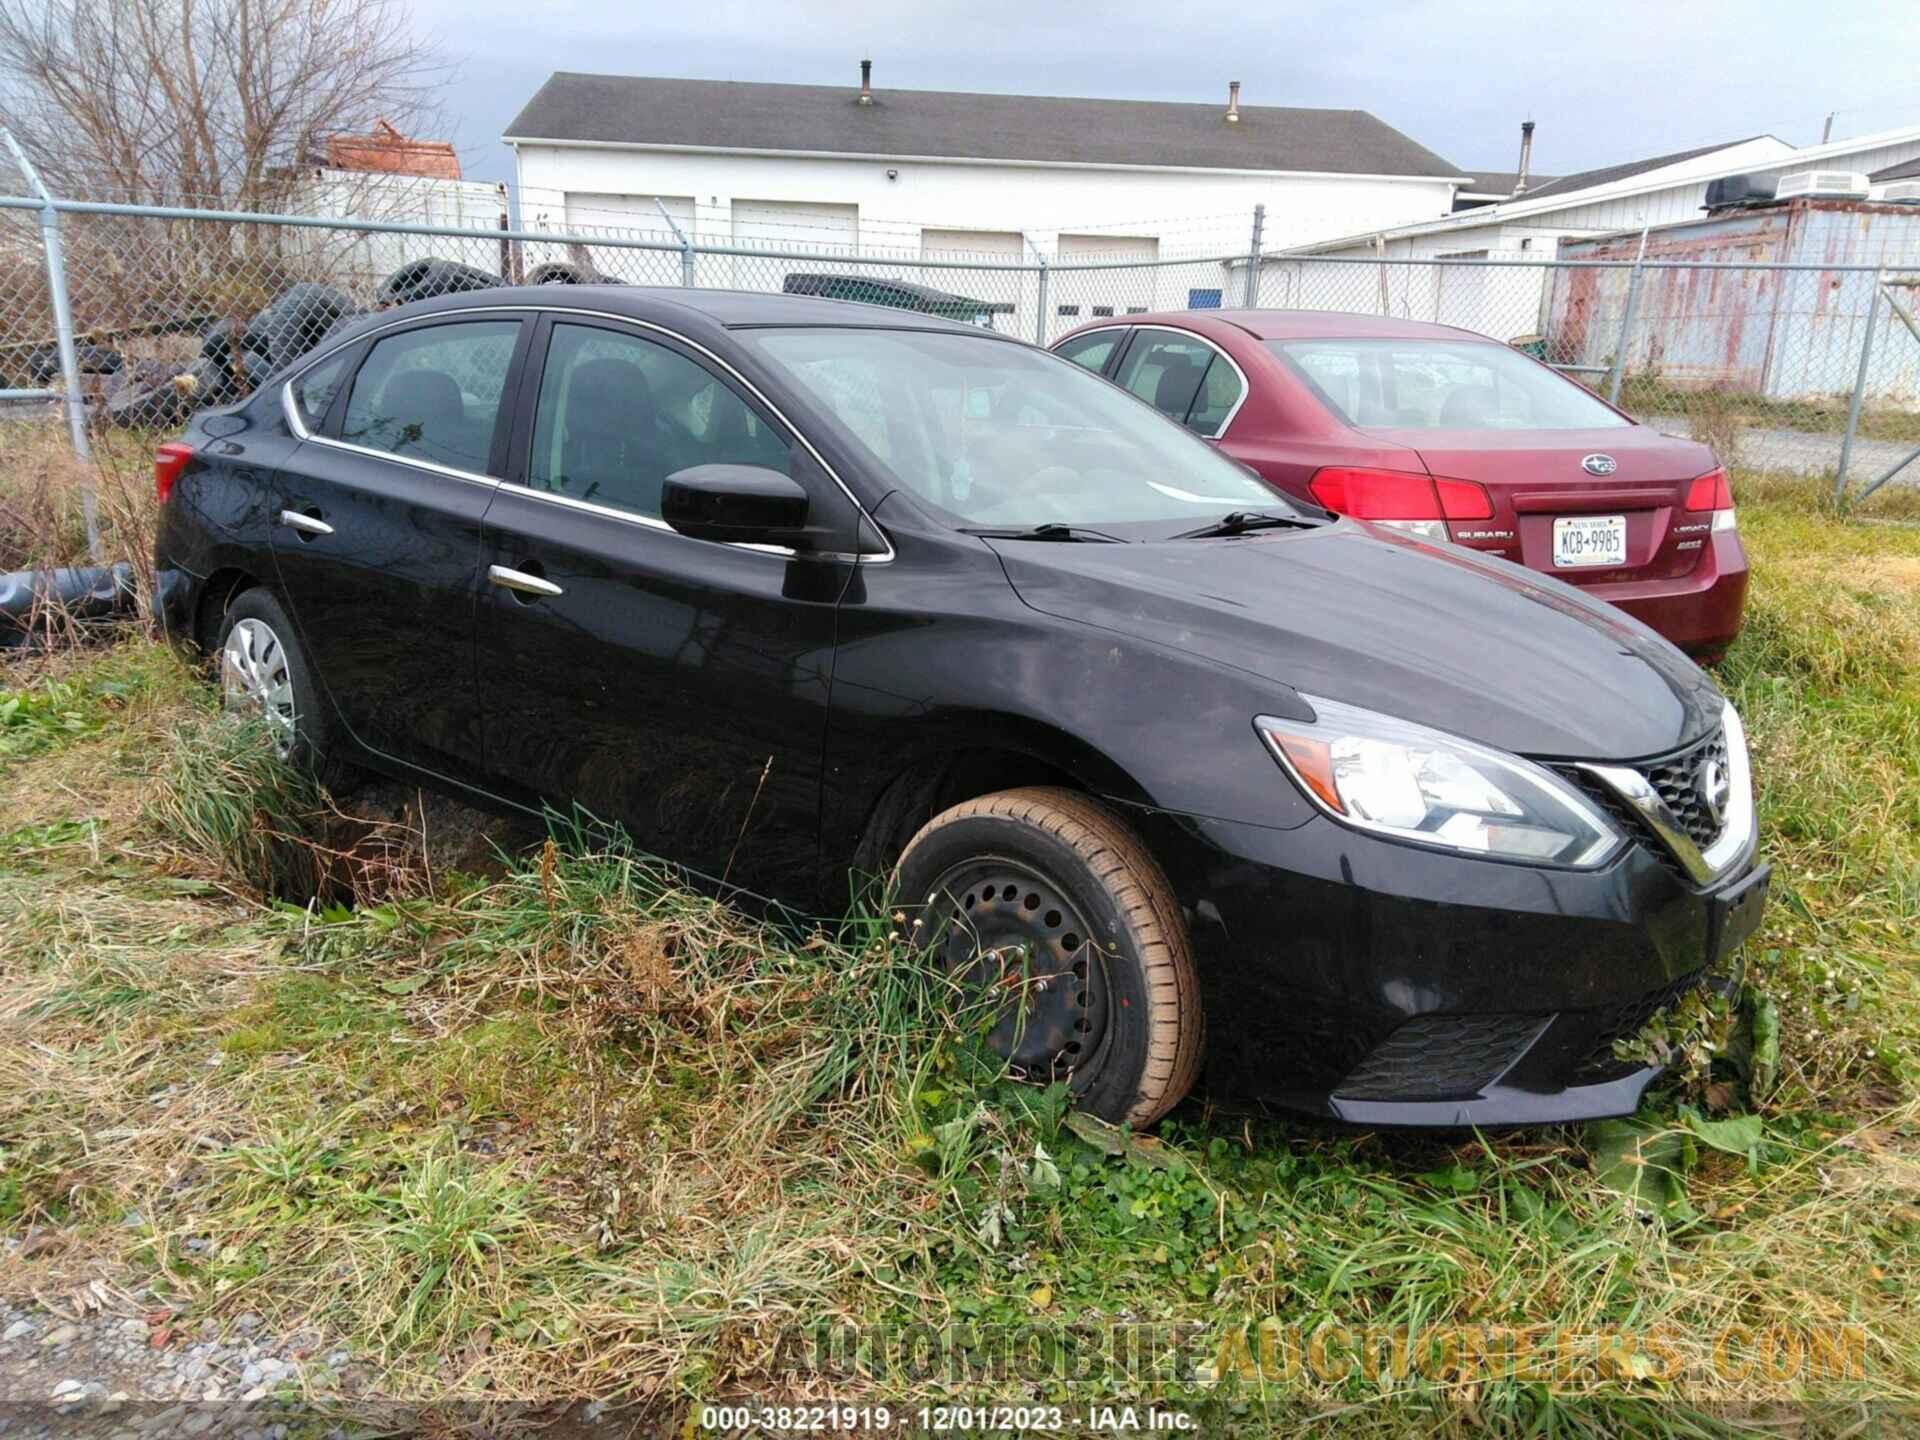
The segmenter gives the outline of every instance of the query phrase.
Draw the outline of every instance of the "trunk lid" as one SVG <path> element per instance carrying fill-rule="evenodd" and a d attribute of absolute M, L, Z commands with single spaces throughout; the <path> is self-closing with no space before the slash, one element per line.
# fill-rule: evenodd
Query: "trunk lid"
<path fill-rule="evenodd" d="M 1436 430 L 1396 429 L 1368 432 L 1415 449 L 1433 476 L 1479 482 L 1494 502 L 1492 520 L 1452 523 L 1453 540 L 1509 559 L 1576 585 L 1681 578 L 1697 565 L 1710 529 L 1710 512 L 1687 512 L 1685 502 L 1690 481 L 1716 467 L 1710 448 L 1635 425 L 1578 430 Z M 1612 517 L 1624 519 L 1624 558 L 1617 563 L 1565 564 L 1556 561 L 1555 521 L 1565 517 Z M 1597 455 L 1613 462 L 1612 473 L 1590 474 L 1582 462 Z"/>

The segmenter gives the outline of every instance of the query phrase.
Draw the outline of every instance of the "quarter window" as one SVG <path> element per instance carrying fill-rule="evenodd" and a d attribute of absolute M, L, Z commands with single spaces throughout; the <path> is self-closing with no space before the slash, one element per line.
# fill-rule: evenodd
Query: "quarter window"
<path fill-rule="evenodd" d="M 353 347 L 349 347 L 291 380 L 289 387 L 297 411 L 308 430 L 319 430 L 346 375 Z"/>
<path fill-rule="evenodd" d="M 1097 331 L 1062 342 L 1055 352 L 1096 373 L 1103 370 L 1119 337 L 1125 332 L 1121 330 Z"/>
<path fill-rule="evenodd" d="M 477 474 L 487 474 L 492 443 L 519 326 L 519 321 L 474 321 L 418 328 L 382 339 L 372 347 L 354 379 L 341 429 L 341 440 L 409 459 L 419 459 Z"/>
<path fill-rule="evenodd" d="M 743 463 L 789 473 L 789 447 L 772 425 L 712 373 L 671 348 L 627 333 L 585 325 L 557 324 L 552 328 L 535 419 L 527 483 L 537 490 L 658 518 L 665 478 L 679 470 L 702 464 Z"/>
<path fill-rule="evenodd" d="M 1123 361 L 1115 380 L 1169 417 L 1207 438 L 1216 437 L 1242 395 L 1243 387 L 1236 370 L 1213 347 L 1196 338 L 1168 331 L 1142 330 Z"/>

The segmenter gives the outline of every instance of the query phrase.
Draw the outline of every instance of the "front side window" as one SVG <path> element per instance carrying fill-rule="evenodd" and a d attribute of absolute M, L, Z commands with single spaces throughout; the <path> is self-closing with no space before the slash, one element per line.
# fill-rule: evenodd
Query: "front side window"
<path fill-rule="evenodd" d="M 537 490 L 659 518 L 665 477 L 691 466 L 720 463 L 745 464 L 789 472 L 789 447 L 767 420 L 709 371 L 671 348 L 626 332 L 573 323 L 552 326 L 535 419 L 527 483 Z"/>
<path fill-rule="evenodd" d="M 1288 510 L 1287 502 L 1211 446 L 1058 355 L 983 336 L 902 330 L 774 329 L 739 333 L 813 398 L 865 452 L 867 465 L 935 507 L 960 528 L 1029 528 L 1040 525 L 1193 527 L 1237 509 Z"/>
<path fill-rule="evenodd" d="M 1432 429 L 1512 429 L 1557 430 L 1617 427 L 1631 423 L 1575 383 L 1503 345 L 1484 341 L 1368 339 L 1275 340 L 1267 343 L 1308 382 L 1321 400 L 1342 420 L 1357 427 Z"/>
<path fill-rule="evenodd" d="M 520 322 L 489 320 L 432 325 L 392 335 L 373 344 L 353 381 L 341 429 L 341 440 L 404 458 L 422 460 L 476 474 L 488 473 L 491 448 Z"/>
<path fill-rule="evenodd" d="M 1196 338 L 1165 330 L 1141 330 L 1115 379 L 1171 419 L 1209 438 L 1216 436 L 1239 398 L 1242 388 L 1236 371 L 1213 347 Z"/>

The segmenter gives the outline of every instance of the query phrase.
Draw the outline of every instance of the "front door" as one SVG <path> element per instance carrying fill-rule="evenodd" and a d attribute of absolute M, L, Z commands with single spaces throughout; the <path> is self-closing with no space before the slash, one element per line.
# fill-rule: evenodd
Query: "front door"
<path fill-rule="evenodd" d="M 472 664 L 482 518 L 496 488 L 510 410 L 509 384 L 524 319 L 492 316 L 437 321 L 389 332 L 314 368 L 339 363 L 352 370 L 323 413 L 303 412 L 311 433 L 280 473 L 272 536 L 279 586 L 323 687 L 345 728 L 364 746 L 384 756 L 471 784 L 481 774 L 479 708 Z"/>
<path fill-rule="evenodd" d="M 715 364 L 669 336 L 612 321 L 544 319 L 532 340 L 538 375 L 522 393 L 510 472 L 486 518 L 478 657 L 489 770 L 513 797 L 620 823 L 643 847 L 713 879 L 807 905 L 816 902 L 820 770 L 831 678 L 835 606 L 851 569 L 767 549 L 705 542 L 676 534 L 659 518 L 662 481 L 672 472 L 697 464 L 742 463 L 789 471 L 790 437 Z"/>

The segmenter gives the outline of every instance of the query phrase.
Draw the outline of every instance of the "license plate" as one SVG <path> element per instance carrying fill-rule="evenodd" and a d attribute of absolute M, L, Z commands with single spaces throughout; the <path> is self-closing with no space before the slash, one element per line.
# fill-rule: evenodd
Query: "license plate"
<path fill-rule="evenodd" d="M 1553 560 L 1556 567 L 1618 566 L 1626 563 L 1626 525 L 1624 515 L 1559 517 L 1553 521 Z"/>
<path fill-rule="evenodd" d="M 1715 958 L 1724 959 L 1757 930 L 1761 921 L 1768 893 L 1771 867 L 1763 864 L 1736 886 L 1715 898 L 1714 907 L 1718 933 L 1714 941 Z"/>

